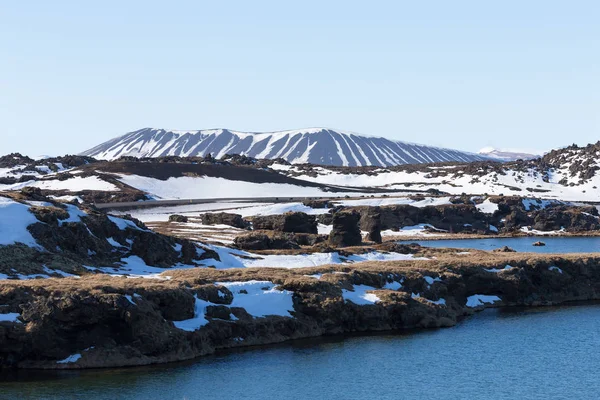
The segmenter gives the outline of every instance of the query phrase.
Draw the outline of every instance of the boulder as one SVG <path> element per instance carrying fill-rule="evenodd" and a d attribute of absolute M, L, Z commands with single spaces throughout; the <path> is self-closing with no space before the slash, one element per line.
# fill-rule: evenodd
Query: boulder
<path fill-rule="evenodd" d="M 377 243 L 382 243 L 381 228 L 381 214 L 380 207 L 372 207 L 369 211 L 365 216 L 369 221 L 368 228 L 368 232 L 366 238 L 369 242 L 370 241 Z"/>
<path fill-rule="evenodd" d="M 174 214 L 169 216 L 169 222 L 173 222 L 186 223 L 188 222 L 188 217 L 182 215 L 176 214 Z"/>
<path fill-rule="evenodd" d="M 297 242 L 287 235 L 277 234 L 270 237 L 268 235 L 261 233 L 250 233 L 250 234 L 239 236 L 234 239 L 234 244 L 239 248 L 245 250 L 258 250 L 281 249 L 299 249 L 300 247 Z"/>
<path fill-rule="evenodd" d="M 333 215 L 333 227 L 329 237 L 329 242 L 332 246 L 339 247 L 356 246 L 362 243 L 361 229 L 359 228 L 360 214 L 354 210 L 350 212 L 338 212 Z"/>
<path fill-rule="evenodd" d="M 543 246 L 547 245 L 543 242 L 541 241 L 537 241 L 532 244 L 534 246 Z"/>
<path fill-rule="evenodd" d="M 226 225 L 241 229 L 248 229 L 250 225 L 247 221 L 243 219 L 241 215 L 232 213 L 221 212 L 217 213 L 209 213 L 201 214 L 200 216 L 203 224 L 208 225 Z"/>
<path fill-rule="evenodd" d="M 315 216 L 300 212 L 289 212 L 281 215 L 277 215 L 257 216 L 253 218 L 252 222 L 255 230 L 271 230 L 280 232 L 303 233 L 318 234 L 317 223 Z"/>
<path fill-rule="evenodd" d="M 259 233 L 251 233 L 246 235 L 238 236 L 234 240 L 234 244 L 239 248 L 245 250 L 266 250 L 270 248 L 271 241 L 269 237 L 265 234 Z"/>

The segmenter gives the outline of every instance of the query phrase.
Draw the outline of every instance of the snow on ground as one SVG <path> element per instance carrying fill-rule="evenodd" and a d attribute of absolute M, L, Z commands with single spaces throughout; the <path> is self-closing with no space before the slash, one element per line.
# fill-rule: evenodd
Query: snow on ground
<path fill-rule="evenodd" d="M 258 183 L 242 181 L 228 180 L 223 178 L 211 177 L 171 177 L 166 180 L 162 180 L 136 175 L 127 175 L 121 174 L 119 180 L 124 183 L 148 193 L 154 197 L 162 199 L 191 199 L 212 198 L 261 197 L 289 197 L 322 196 L 327 194 L 318 188 L 297 186 L 289 184 L 267 183 Z"/>
<path fill-rule="evenodd" d="M 497 268 L 485 269 L 484 270 L 491 273 L 498 273 L 502 271 L 507 271 L 513 269 L 513 267 L 509 265 L 506 265 L 504 268 L 500 269 Z"/>
<path fill-rule="evenodd" d="M 367 293 L 367 291 L 373 291 L 378 289 L 374 287 L 365 285 L 353 285 L 353 291 L 342 289 L 342 295 L 345 301 L 349 301 L 357 305 L 369 305 L 374 304 L 380 301 L 380 298 L 376 295 L 372 293 Z"/>
<path fill-rule="evenodd" d="M 151 266 L 145 263 L 143 259 L 138 256 L 133 255 L 122 259 L 120 268 L 112 267 L 85 267 L 89 270 L 94 271 L 98 271 L 117 276 L 128 275 L 134 277 L 151 277 L 166 271 L 194 268 L 194 265 L 190 265 L 178 264 L 171 268 L 163 268 Z"/>
<path fill-rule="evenodd" d="M 108 214 L 108 219 L 116 225 L 120 230 L 124 230 L 128 228 L 141 231 L 145 231 L 139 227 L 132 221 L 109 215 Z"/>
<path fill-rule="evenodd" d="M 269 204 L 233 210 L 231 212 L 239 214 L 243 217 L 251 216 L 283 214 L 287 212 L 301 212 L 313 215 L 325 214 L 329 212 L 329 209 L 325 208 L 321 208 L 315 209 L 298 202 L 294 202 L 292 203 L 283 203 Z"/>
<path fill-rule="evenodd" d="M 419 259 L 410 254 L 372 252 L 361 254 L 356 254 L 346 257 L 342 256 L 337 252 L 331 253 L 317 253 L 298 255 L 261 255 L 261 259 L 252 260 L 244 259 L 239 260 L 246 267 L 268 267 L 297 268 L 310 267 L 331 264 L 350 263 L 368 261 L 401 261 Z"/>
<path fill-rule="evenodd" d="M 82 217 L 86 217 L 84 216 L 88 215 L 76 206 L 70 204 L 66 204 L 66 210 L 69 214 L 69 217 L 65 219 L 59 221 L 60 224 L 72 222 L 80 222 Z"/>
<path fill-rule="evenodd" d="M 421 297 L 420 293 L 412 293 L 411 296 L 411 298 L 416 300 L 418 299 L 422 299 L 427 302 L 430 303 L 438 305 L 444 305 L 446 304 L 446 300 L 443 298 L 438 299 L 440 300 L 432 300 L 422 297 Z"/>
<path fill-rule="evenodd" d="M 480 211 L 487 214 L 492 214 L 496 211 L 498 210 L 498 204 L 492 202 L 488 199 L 487 199 L 481 203 L 476 205 L 476 208 Z"/>
<path fill-rule="evenodd" d="M 440 282 L 441 280 L 441 278 L 437 277 L 434 278 L 430 276 L 423 276 L 424 280 L 426 281 L 429 286 L 433 284 L 435 283 L 433 282 Z"/>
<path fill-rule="evenodd" d="M 64 202 L 71 202 L 76 201 L 80 203 L 83 203 L 83 199 L 81 197 L 72 195 L 54 196 L 50 195 L 49 198 L 59 201 Z"/>
<path fill-rule="evenodd" d="M 399 231 L 387 230 L 381 231 L 382 237 L 407 236 L 430 236 L 428 237 L 437 236 L 444 236 L 448 231 L 438 229 L 431 225 L 427 224 L 418 224 L 420 225 L 409 226 L 401 228 Z M 440 233 L 433 233 L 429 230 L 434 230 Z"/>
<path fill-rule="evenodd" d="M 544 209 L 553 204 L 557 203 L 558 202 L 550 200 L 534 199 L 523 199 L 522 202 L 524 207 L 526 211 L 530 211 L 533 207 L 534 208 Z"/>
<path fill-rule="evenodd" d="M 86 190 L 107 191 L 119 191 L 119 188 L 114 185 L 95 176 L 82 177 L 76 176 L 65 180 L 49 179 L 19 183 L 12 185 L 5 185 L 4 190 L 19 190 L 27 186 L 36 187 L 46 190 L 64 190 L 74 192 Z"/>
<path fill-rule="evenodd" d="M 487 193 L 497 195 L 501 194 L 522 196 L 526 188 L 544 191 L 543 197 L 568 201 L 596 201 L 600 194 L 600 173 L 580 185 L 578 176 L 570 176 L 568 162 L 562 169 L 550 171 L 547 182 L 543 175 L 531 168 L 523 171 L 513 171 L 509 170 L 504 174 L 490 172 L 477 177 L 457 171 L 446 176 L 433 176 L 429 173 L 424 171 L 393 171 L 383 168 L 372 174 L 346 174 L 323 167 L 312 168 L 317 176 L 302 175 L 294 176 L 298 179 L 331 185 L 374 188 L 424 190 L 434 188 L 455 195 L 459 195 L 463 193 L 478 194 Z M 282 173 L 291 172 L 302 172 L 297 167 L 287 166 L 280 169 Z M 564 177 L 568 181 L 566 186 L 559 183 Z M 442 167 L 431 167 L 431 169 L 442 169 Z"/>
<path fill-rule="evenodd" d="M 354 263 L 368 261 L 401 261 L 425 259 L 408 254 L 372 252 L 347 256 L 341 256 L 338 252 L 328 253 L 318 253 L 294 255 L 258 255 L 247 252 L 214 245 L 206 245 L 211 250 L 216 251 L 221 261 L 210 259 L 202 261 L 202 265 L 214 267 L 218 269 L 264 267 L 289 268 L 300 268 L 320 266 L 331 264 Z M 127 275 L 134 277 L 156 277 L 161 273 L 173 270 L 194 268 L 194 265 L 178 264 L 168 269 L 148 265 L 139 256 L 130 256 L 121 259 L 122 266 L 118 268 L 110 267 L 86 267 L 90 270 L 94 270 L 118 276 Z"/>
<path fill-rule="evenodd" d="M 58 364 L 64 364 L 77 362 L 83 356 L 79 353 L 71 355 L 64 359 L 56 362 Z"/>
<path fill-rule="evenodd" d="M 350 200 L 345 200 L 335 201 L 335 205 L 352 206 L 376 206 L 399 205 L 410 205 L 416 207 L 436 206 L 452 204 L 450 201 L 450 197 L 427 197 L 422 200 L 417 200 L 406 197 L 378 197 L 376 198 L 370 198 Z"/>
<path fill-rule="evenodd" d="M 189 216 L 196 216 L 201 213 L 210 212 L 218 212 L 222 211 L 239 213 L 245 207 L 264 206 L 266 203 L 247 202 L 234 202 L 220 201 L 212 203 L 156 207 L 135 209 L 119 212 L 115 211 L 115 213 L 129 214 L 135 218 L 143 222 L 163 222 L 168 221 L 169 216 L 173 214 L 177 214 Z"/>
<path fill-rule="evenodd" d="M 467 300 L 466 306 L 469 307 L 473 308 L 485 305 L 486 304 L 492 304 L 496 302 L 501 300 L 498 296 L 492 295 L 487 295 L 477 294 L 468 297 Z"/>
<path fill-rule="evenodd" d="M 402 284 L 404 280 L 404 278 L 402 278 L 400 282 L 396 281 L 390 282 L 388 282 L 384 285 L 383 289 L 392 290 L 400 290 L 398 289 L 402 288 Z"/>
<path fill-rule="evenodd" d="M 51 278 L 51 275 L 57 274 L 63 277 L 68 277 L 79 278 L 79 276 L 68 273 L 61 270 L 56 269 L 51 269 L 45 266 L 43 268 L 45 274 L 34 274 L 28 275 L 20 274 L 16 274 L 11 275 L 11 279 L 27 280 L 31 279 L 44 278 Z M 0 279 L 9 279 L 9 275 L 0 273 Z M 13 267 L 12 272 L 17 272 Z"/>
<path fill-rule="evenodd" d="M 318 234 L 323 235 L 329 235 L 331 232 L 333 228 L 333 225 L 327 225 L 319 223 L 318 223 L 317 229 L 318 227 Z"/>
<path fill-rule="evenodd" d="M 4 197 L 0 197 L 0 245 L 10 245 L 16 243 L 22 243 L 34 247 L 39 247 L 35 240 L 27 229 L 28 225 L 38 222 L 37 218 L 33 214 L 29 212 L 29 207 L 24 204 L 16 202 L 11 199 Z"/>
<path fill-rule="evenodd" d="M 519 230 L 527 234 L 538 236 L 549 236 L 560 235 L 564 233 L 565 233 L 564 227 L 557 231 L 543 231 L 532 229 L 528 227 L 523 227 Z"/>
<path fill-rule="evenodd" d="M 182 330 L 189 331 L 194 331 L 205 325 L 209 322 L 205 317 L 206 306 L 212 305 L 212 303 L 199 299 L 196 295 L 195 302 L 194 313 L 194 317 L 190 319 L 179 321 L 173 321 L 174 325 L 178 328 Z"/>
<path fill-rule="evenodd" d="M 233 293 L 234 298 L 229 307 L 242 307 L 251 315 L 255 317 L 264 317 L 270 315 L 274 315 L 288 317 L 294 317 L 290 312 L 294 310 L 292 298 L 293 292 L 285 290 L 276 290 L 276 285 L 268 281 L 248 281 L 246 282 L 218 282 L 215 284 L 225 286 Z"/>
<path fill-rule="evenodd" d="M 563 274 L 562 268 L 561 270 L 559 267 L 555 266 L 551 266 L 547 269 L 550 271 L 555 271 L 561 274 Z"/>

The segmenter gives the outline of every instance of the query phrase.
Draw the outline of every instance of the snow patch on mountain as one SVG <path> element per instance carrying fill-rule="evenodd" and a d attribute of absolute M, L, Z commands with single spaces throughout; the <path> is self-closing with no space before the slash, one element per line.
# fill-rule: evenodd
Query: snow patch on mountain
<path fill-rule="evenodd" d="M 218 129 L 191 131 L 179 131 L 149 128 L 137 130 L 106 142 L 82 153 L 96 158 L 110 160 L 125 156 L 144 157 L 179 156 L 183 157 L 212 155 L 218 159 L 227 154 L 238 154 L 258 158 L 276 159 L 282 158 L 291 163 L 306 163 L 343 166 L 387 166 L 407 164 L 456 161 L 467 162 L 487 159 L 485 157 L 472 153 L 405 142 L 391 140 L 381 137 L 368 136 L 325 128 L 315 128 L 261 133 L 243 132 L 224 129 Z"/>
<path fill-rule="evenodd" d="M 513 149 L 498 149 L 491 147 L 484 147 L 477 153 L 494 160 L 505 162 L 510 161 L 514 161 L 519 159 L 526 160 L 534 159 L 539 157 L 544 153 L 539 151 L 532 151 Z"/>

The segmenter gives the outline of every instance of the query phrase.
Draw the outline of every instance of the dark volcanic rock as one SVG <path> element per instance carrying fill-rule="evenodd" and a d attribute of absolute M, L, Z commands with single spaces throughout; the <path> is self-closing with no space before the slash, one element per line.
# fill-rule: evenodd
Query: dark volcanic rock
<path fill-rule="evenodd" d="M 200 216 L 204 225 L 227 225 L 241 229 L 247 229 L 250 224 L 242 218 L 242 216 L 238 214 L 222 212 L 217 213 L 209 213 L 201 214 Z"/>
<path fill-rule="evenodd" d="M 507 246 L 503 246 L 503 247 L 492 250 L 494 252 L 515 252 L 517 251 Z"/>
<path fill-rule="evenodd" d="M 372 207 L 361 217 L 361 221 L 364 218 L 368 220 L 368 229 L 367 240 L 377 243 L 382 243 L 381 228 L 381 211 L 380 207 Z"/>
<path fill-rule="evenodd" d="M 303 201 L 303 205 L 307 206 L 308 207 L 319 209 L 320 208 L 333 208 L 333 205 L 330 200 L 326 199 L 317 199 L 313 200 L 307 200 Z"/>
<path fill-rule="evenodd" d="M 362 231 L 372 232 L 377 236 L 376 231 L 391 229 L 396 230 L 403 227 L 421 224 L 428 224 L 451 233 L 477 233 L 484 234 L 489 232 L 490 217 L 480 211 L 472 204 L 460 204 L 419 207 L 408 205 L 397 205 L 377 207 L 353 207 L 361 213 L 360 225 Z"/>
<path fill-rule="evenodd" d="M 270 238 L 269 249 L 298 249 L 300 248 L 299 244 L 295 241 L 293 237 L 291 237 L 287 234 L 275 234 Z"/>
<path fill-rule="evenodd" d="M 237 236 L 234 240 L 234 244 L 239 248 L 245 250 L 257 250 L 280 249 L 297 249 L 301 246 L 294 240 L 294 236 L 289 234 L 276 234 L 271 237 L 262 233 L 252 233 L 240 236 Z"/>
<path fill-rule="evenodd" d="M 252 233 L 247 235 L 237 236 L 234 240 L 234 244 L 239 248 L 245 250 L 266 250 L 270 248 L 271 241 L 269 237 L 265 234 L 259 233 Z"/>
<path fill-rule="evenodd" d="M 76 368 L 111 367 L 169 362 L 206 355 L 221 349 L 281 342 L 287 340 L 345 333 L 446 327 L 455 325 L 460 319 L 486 307 L 513 307 L 555 305 L 566 302 L 600 299 L 600 257 L 520 255 L 496 254 L 487 259 L 445 261 L 435 260 L 378 265 L 311 268 L 310 273 L 322 274 L 320 280 L 304 276 L 305 272 L 276 269 L 214 271 L 198 269 L 175 275 L 168 281 L 89 276 L 78 279 L 55 279 L 44 281 L 0 281 L 0 313 L 18 313 L 17 321 L 0 321 L 0 367 L 29 368 Z M 229 290 L 217 282 L 264 279 L 293 294 L 291 316 L 250 316 L 252 310 L 230 306 L 237 297 L 249 295 L 245 290 Z M 368 285 L 380 301 L 371 305 L 360 305 L 344 299 L 342 290 L 356 290 L 356 285 Z M 180 330 L 178 322 L 195 318 L 197 299 L 208 302 L 204 308 L 207 319 L 195 330 Z M 467 299 L 480 294 L 498 296 L 498 302 L 471 307 Z M 398 290 L 387 290 L 384 285 L 394 282 L 403 282 Z M 71 363 L 56 363 L 78 353 L 80 358 Z M 436 277 L 436 281 L 428 286 L 424 276 Z M 445 298 L 445 304 L 434 304 L 441 298 Z M 411 293 L 421 293 L 417 299 Z"/>
<path fill-rule="evenodd" d="M 173 222 L 186 223 L 188 222 L 188 217 L 184 216 L 185 215 L 174 214 L 169 216 L 169 222 Z"/>
<path fill-rule="evenodd" d="M 333 221 L 333 213 L 329 212 L 325 214 L 320 214 L 316 216 L 317 222 L 325 225 L 331 225 Z"/>
<path fill-rule="evenodd" d="M 254 230 L 272 230 L 281 232 L 304 233 L 318 234 L 317 222 L 315 216 L 300 212 L 290 212 L 282 215 L 255 216 L 252 221 Z"/>
<path fill-rule="evenodd" d="M 343 247 L 360 245 L 362 241 L 361 231 L 359 226 L 360 214 L 357 212 L 351 211 L 353 212 L 338 212 L 333 215 L 333 227 L 329 237 L 329 243 L 335 247 Z"/>
<path fill-rule="evenodd" d="M 533 229 L 544 231 L 552 231 L 564 229 L 570 232 L 578 232 L 600 230 L 600 222 L 598 218 L 598 212 L 596 208 L 591 206 L 581 207 L 559 206 L 536 211 L 532 214 L 533 222 Z"/>

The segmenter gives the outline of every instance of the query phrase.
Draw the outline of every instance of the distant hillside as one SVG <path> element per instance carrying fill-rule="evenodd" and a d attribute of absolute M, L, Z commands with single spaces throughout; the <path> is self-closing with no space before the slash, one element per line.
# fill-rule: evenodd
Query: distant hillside
<path fill-rule="evenodd" d="M 484 148 L 479 151 L 478 154 L 499 161 L 507 162 L 505 161 L 527 160 L 538 158 L 541 156 L 537 154 L 520 151 L 504 150 L 492 148 Z"/>
<path fill-rule="evenodd" d="M 147 128 L 128 133 L 99 145 L 82 153 L 96 158 L 110 160 L 124 156 L 145 157 L 178 156 L 204 156 L 211 153 L 216 159 L 228 154 L 239 154 L 257 158 L 272 159 L 281 158 L 293 164 L 306 163 L 340 166 L 391 166 L 395 165 L 454 161 L 467 162 L 488 159 L 473 153 L 390 140 L 385 138 L 364 136 L 325 128 L 316 128 L 266 133 L 249 133 L 222 129 L 191 131 L 176 131 Z"/>

